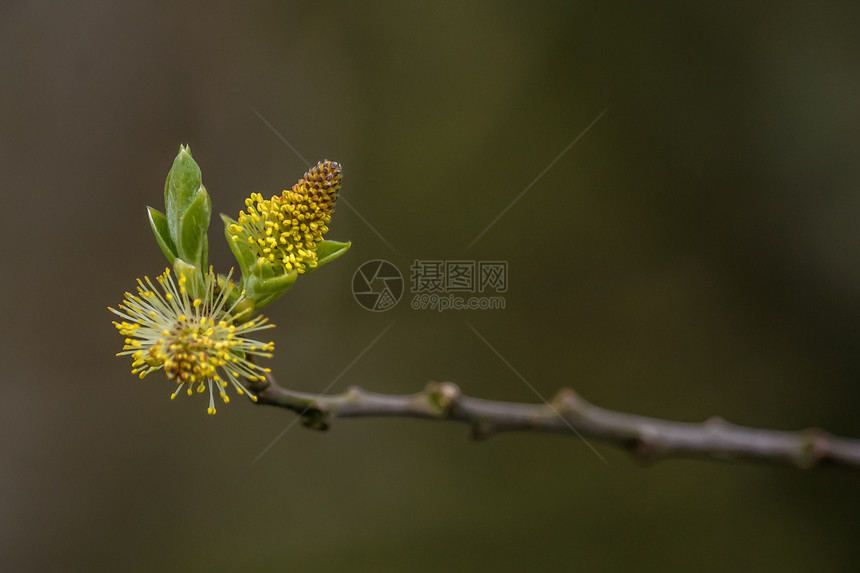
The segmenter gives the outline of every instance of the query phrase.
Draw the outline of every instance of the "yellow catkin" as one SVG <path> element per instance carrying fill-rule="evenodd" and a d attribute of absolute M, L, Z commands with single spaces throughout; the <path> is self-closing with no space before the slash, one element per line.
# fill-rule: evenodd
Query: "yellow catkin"
<path fill-rule="evenodd" d="M 125 337 L 123 350 L 117 356 L 130 355 L 132 359 L 132 372 L 142 378 L 156 370 L 163 370 L 167 378 L 179 386 L 171 396 L 172 400 L 184 387 L 190 396 L 195 385 L 198 392 L 203 392 L 209 385 L 210 395 L 209 411 L 214 414 L 213 383 L 225 403 L 230 402 L 225 390 L 229 381 L 240 394 L 253 395 L 241 382 L 241 378 L 252 381 L 259 379 L 268 370 L 252 362 L 253 357 L 270 357 L 274 347 L 273 342 L 263 343 L 247 337 L 253 332 L 272 327 L 263 316 L 238 324 L 233 324 L 232 311 L 240 301 L 241 296 L 228 305 L 233 288 L 229 280 L 225 281 L 226 287 L 222 291 L 212 270 L 204 277 L 205 295 L 192 301 L 182 286 L 186 283 L 184 275 L 175 282 L 168 270 L 156 279 L 164 294 L 159 293 L 148 277 L 138 283 L 138 297 L 127 293 L 124 302 L 111 311 L 123 320 L 114 324 L 121 335 Z"/>
<path fill-rule="evenodd" d="M 317 266 L 317 244 L 324 240 L 342 181 L 342 168 L 338 163 L 324 160 L 311 169 L 289 190 L 284 190 L 281 195 L 265 199 L 258 193 L 254 193 L 245 201 L 246 210 L 239 213 L 238 225 L 231 225 L 232 240 L 246 242 L 257 257 L 267 263 L 283 266 L 287 271 L 294 270 L 301 274 Z"/>

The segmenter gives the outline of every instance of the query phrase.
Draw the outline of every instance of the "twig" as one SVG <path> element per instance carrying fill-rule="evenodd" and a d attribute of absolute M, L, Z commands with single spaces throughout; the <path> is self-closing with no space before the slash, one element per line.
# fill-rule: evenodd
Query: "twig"
<path fill-rule="evenodd" d="M 585 437 L 623 448 L 640 460 L 649 461 L 672 457 L 699 458 L 727 461 L 754 461 L 787 464 L 804 469 L 822 465 L 860 467 L 860 440 L 837 437 L 816 428 L 793 432 L 737 426 L 715 416 L 702 423 L 668 421 L 609 410 L 590 404 L 570 389 L 562 389 L 548 404 L 530 404 L 487 400 L 463 395 L 457 385 L 450 382 L 429 382 L 422 392 L 405 395 L 376 394 L 354 386 L 343 393 L 334 395 L 317 395 L 284 389 L 270 376 L 253 388 L 260 404 L 282 407 L 299 414 L 306 427 L 325 431 L 333 418 L 384 417 L 400 417 L 458 421 L 470 425 L 474 439 L 485 439 L 497 433 L 509 431 L 536 431 L 575 435 L 574 429 Z"/>

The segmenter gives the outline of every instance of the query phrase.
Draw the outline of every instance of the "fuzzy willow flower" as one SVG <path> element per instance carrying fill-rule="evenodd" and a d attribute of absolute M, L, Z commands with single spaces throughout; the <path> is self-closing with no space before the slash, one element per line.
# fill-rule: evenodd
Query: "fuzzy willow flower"
<path fill-rule="evenodd" d="M 257 356 L 270 358 L 274 346 L 272 342 L 262 343 L 247 337 L 251 332 L 274 327 L 263 316 L 237 324 L 233 313 L 242 296 L 227 308 L 227 303 L 234 288 L 229 276 L 220 285 L 211 269 L 204 279 L 203 298 L 191 298 L 186 288 L 187 278 L 181 274 L 176 282 L 168 269 L 157 278 L 163 295 L 148 277 L 138 281 L 137 294 L 125 293 L 125 299 L 118 309 L 108 308 L 123 320 L 113 323 L 125 340 L 125 347 L 116 356 L 131 355 L 133 372 L 142 378 L 154 371 L 163 369 L 168 379 L 178 382 L 178 386 L 171 399 L 184 389 L 192 396 L 194 386 L 199 393 L 209 388 L 209 414 L 215 414 L 213 386 L 217 388 L 224 403 L 230 402 L 225 390 L 229 381 L 240 395 L 247 394 L 254 402 L 257 398 L 240 382 L 241 377 L 251 381 L 262 380 L 268 369 L 253 363 L 251 357 Z"/>
<path fill-rule="evenodd" d="M 257 257 L 269 263 L 281 264 L 289 271 L 294 269 L 300 274 L 317 266 L 317 246 L 327 231 L 342 178 L 339 163 L 324 160 L 308 171 L 291 190 L 284 190 L 282 194 L 266 200 L 258 193 L 253 193 L 245 202 L 247 210 L 239 213 L 238 224 L 230 226 L 233 241 L 246 240 Z"/>

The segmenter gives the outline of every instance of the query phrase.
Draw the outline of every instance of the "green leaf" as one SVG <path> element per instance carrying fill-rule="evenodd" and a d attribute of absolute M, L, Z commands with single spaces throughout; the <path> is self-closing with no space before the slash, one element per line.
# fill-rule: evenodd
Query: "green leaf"
<path fill-rule="evenodd" d="M 203 236 L 203 246 L 201 256 L 200 255 L 201 264 L 200 268 L 205 272 L 208 272 L 207 268 L 208 262 L 208 234 Z"/>
<path fill-rule="evenodd" d="M 230 231 L 231 225 L 238 225 L 238 222 L 223 214 L 220 215 L 224 224 L 224 231 L 227 242 L 236 259 L 243 276 L 250 275 L 252 267 L 256 264 L 257 258 L 252 251 L 247 241 L 247 237 L 244 234 L 238 235 Z M 233 240 L 233 235 L 237 236 L 237 240 Z"/>
<path fill-rule="evenodd" d="M 188 208 L 196 198 L 198 191 L 202 185 L 202 175 L 199 167 L 192 157 L 189 148 L 181 146 L 166 179 L 165 186 L 165 211 L 171 238 L 176 246 L 181 246 L 180 238 L 181 232 L 180 226 L 182 218 Z"/>
<path fill-rule="evenodd" d="M 245 278 L 244 285 L 246 292 L 246 296 L 254 299 L 255 303 L 255 308 L 259 309 L 267 305 L 276 300 L 292 287 L 296 280 L 298 275 L 297 271 L 293 270 L 288 273 L 275 276 L 268 278 L 262 278 L 259 274 L 255 273 Z M 273 269 L 272 265 L 259 265 Z"/>
<path fill-rule="evenodd" d="M 216 278 L 218 287 L 220 288 L 222 292 L 228 292 L 227 297 L 228 303 L 231 303 L 238 299 L 243 289 L 241 282 L 241 277 L 234 277 L 231 272 L 231 275 L 218 274 Z"/>
<path fill-rule="evenodd" d="M 171 265 L 172 265 L 178 253 L 175 245 L 170 236 L 167 219 L 164 214 L 151 207 L 147 207 L 148 215 L 152 230 L 161 249 Z"/>
<path fill-rule="evenodd" d="M 317 244 L 316 250 L 317 254 L 317 266 L 314 268 L 308 268 L 304 274 L 307 274 L 343 255 L 351 247 L 351 242 L 339 242 L 326 240 Z"/>
<path fill-rule="evenodd" d="M 199 298 L 203 298 L 205 294 L 205 286 L 202 275 L 198 268 L 177 257 L 174 261 L 173 265 L 177 280 L 183 275 L 186 279 L 185 287 L 191 299 Z"/>
<path fill-rule="evenodd" d="M 201 270 L 206 268 L 206 258 L 208 251 L 208 240 L 207 235 L 211 214 L 211 202 L 205 187 L 201 186 L 195 196 L 181 217 L 179 225 L 180 230 L 178 248 L 178 255 Z"/>

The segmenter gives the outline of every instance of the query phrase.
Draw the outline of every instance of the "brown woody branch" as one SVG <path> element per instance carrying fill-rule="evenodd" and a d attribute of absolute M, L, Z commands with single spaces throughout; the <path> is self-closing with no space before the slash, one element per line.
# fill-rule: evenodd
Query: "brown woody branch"
<path fill-rule="evenodd" d="M 792 432 L 738 426 L 716 417 L 701 423 L 669 421 L 613 411 L 590 404 L 571 390 L 563 389 L 547 404 L 532 404 L 486 400 L 463 395 L 457 385 L 450 382 L 429 382 L 423 391 L 405 395 L 378 394 L 353 386 L 343 393 L 334 395 L 317 395 L 284 389 L 270 376 L 253 388 L 260 404 L 282 407 L 299 414 L 306 427 L 325 431 L 333 418 L 384 417 L 400 417 L 458 421 L 469 425 L 474 439 L 485 439 L 497 433 L 509 431 L 534 431 L 576 435 L 623 448 L 640 460 L 651 461 L 669 457 L 768 462 L 807 468 L 824 465 L 860 467 L 860 440 L 838 437 L 815 428 Z"/>

